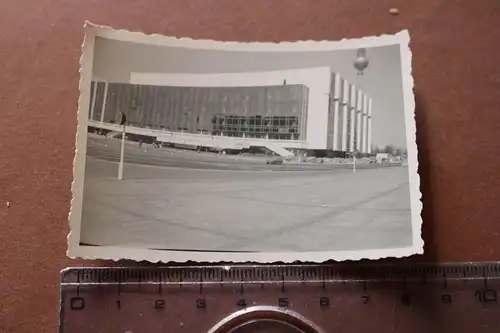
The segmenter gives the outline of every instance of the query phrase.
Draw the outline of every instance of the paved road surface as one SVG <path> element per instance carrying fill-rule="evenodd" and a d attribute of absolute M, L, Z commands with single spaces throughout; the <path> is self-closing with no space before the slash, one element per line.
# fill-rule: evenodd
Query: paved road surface
<path fill-rule="evenodd" d="M 126 164 L 122 182 L 116 179 L 117 163 L 89 157 L 87 159 L 81 242 L 97 245 L 114 245 L 169 249 L 180 249 L 226 251 L 316 251 L 369 249 L 411 246 L 411 231 L 408 169 L 403 167 L 368 169 L 354 173 L 346 169 L 321 170 L 294 172 L 276 172 L 271 169 L 239 170 L 214 170 L 207 168 L 183 169 L 179 167 L 142 166 L 137 164 Z"/>
<path fill-rule="evenodd" d="M 300 171 L 307 170 L 316 171 L 336 169 L 341 169 L 352 170 L 352 164 L 328 164 L 310 163 L 296 164 L 286 163 L 282 165 L 267 165 L 265 161 L 273 157 L 255 156 L 248 155 L 244 156 L 232 155 L 219 156 L 216 154 L 208 152 L 185 151 L 176 149 L 153 148 L 152 145 L 144 145 L 141 149 L 136 142 L 126 142 L 125 151 L 125 163 L 134 164 L 201 169 L 234 170 L 264 170 L 287 171 Z M 118 162 L 120 157 L 120 139 L 106 139 L 102 137 L 96 137 L 92 135 L 88 137 L 87 155 L 95 158 L 114 162 Z M 369 164 L 365 163 L 357 163 L 357 169 L 388 167 L 383 165 Z"/>

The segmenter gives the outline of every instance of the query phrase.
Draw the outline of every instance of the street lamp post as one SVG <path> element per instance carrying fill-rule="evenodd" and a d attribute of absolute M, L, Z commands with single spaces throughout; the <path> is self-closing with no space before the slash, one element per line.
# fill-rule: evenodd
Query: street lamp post
<path fill-rule="evenodd" d="M 353 158 L 353 166 L 352 171 L 355 172 L 356 172 L 356 156 L 358 152 L 357 150 L 353 150 L 351 153 L 351 154 Z"/>
<path fill-rule="evenodd" d="M 120 158 L 118 172 L 118 178 L 119 180 L 123 180 L 124 159 L 125 140 L 126 132 L 126 123 L 127 119 L 125 113 L 122 112 L 120 116 L 120 121 L 119 123 L 122 127 L 122 134 L 121 143 Z"/>
<path fill-rule="evenodd" d="M 359 48 L 356 53 L 356 58 L 353 63 L 354 68 L 357 70 L 357 74 L 361 76 L 364 75 L 364 71 L 368 66 L 370 61 L 367 56 L 367 52 L 365 48 Z M 359 150 L 351 148 L 352 150 L 351 154 L 353 157 L 353 172 L 356 172 L 356 156 Z M 360 145 L 359 140 L 360 137 L 359 130 L 361 128 L 358 124 L 358 139 L 356 143 L 356 147 Z M 360 111 L 358 109 L 356 112 L 356 118 L 358 119 L 356 122 L 360 121 L 361 117 L 358 115 Z"/>
<path fill-rule="evenodd" d="M 356 172 L 356 156 L 357 155 L 353 154 L 353 172 Z"/>

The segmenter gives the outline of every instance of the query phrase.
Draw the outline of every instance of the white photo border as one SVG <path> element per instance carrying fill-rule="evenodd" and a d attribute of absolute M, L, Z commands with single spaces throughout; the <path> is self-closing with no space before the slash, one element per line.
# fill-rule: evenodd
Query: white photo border
<path fill-rule="evenodd" d="M 410 48 L 410 36 L 408 31 L 404 30 L 392 35 L 383 35 L 333 41 L 305 41 L 272 43 L 250 42 L 228 42 L 169 37 L 156 34 L 149 35 L 142 33 L 115 29 L 86 22 L 84 26 L 85 34 L 80 61 L 80 73 L 78 110 L 77 119 L 76 148 L 73 168 L 74 180 L 72 184 L 72 197 L 69 218 L 70 231 L 67 238 L 68 243 L 67 256 L 72 258 L 118 260 L 123 259 L 164 263 L 193 261 L 200 262 L 257 262 L 262 263 L 285 262 L 324 262 L 330 260 L 336 261 L 390 258 L 400 258 L 423 253 L 424 242 L 421 236 L 422 217 L 421 216 L 422 206 L 420 186 L 420 178 L 418 174 L 418 152 L 416 140 L 414 82 L 412 75 L 412 54 Z M 81 223 L 86 157 L 88 107 L 90 100 L 90 84 L 92 77 L 95 37 L 153 45 L 216 50 L 263 51 L 285 52 L 294 51 L 317 51 L 351 49 L 356 49 L 361 45 L 365 48 L 400 44 L 407 150 L 411 205 L 412 237 L 412 247 L 346 251 L 296 252 L 214 252 L 157 250 L 110 246 L 85 246 L 80 244 Z"/>

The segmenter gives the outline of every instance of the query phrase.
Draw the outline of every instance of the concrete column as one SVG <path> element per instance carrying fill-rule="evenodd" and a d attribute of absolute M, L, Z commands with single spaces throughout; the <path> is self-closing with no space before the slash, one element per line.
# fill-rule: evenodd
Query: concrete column
<path fill-rule="evenodd" d="M 367 139 L 367 145 L 368 153 L 371 154 L 372 152 L 372 98 L 369 98 L 368 101 L 368 120 Z"/>
<path fill-rule="evenodd" d="M 356 114 L 357 90 L 355 86 L 351 85 L 350 86 L 350 130 L 349 147 L 349 151 L 354 151 L 355 147 L 354 145 L 356 116 Z"/>
<path fill-rule="evenodd" d="M 368 132 L 367 128 L 367 124 L 368 114 L 367 116 L 368 108 L 368 96 L 364 94 L 363 101 L 363 123 L 362 138 L 363 136 L 362 143 L 362 152 L 364 153 L 368 153 L 367 142 L 367 136 Z"/>
<path fill-rule="evenodd" d="M 360 152 L 361 152 L 362 144 L 362 123 L 363 101 L 363 94 L 362 92 L 358 90 L 357 94 L 356 113 L 356 149 Z"/>
<path fill-rule="evenodd" d="M 104 117 L 106 108 L 106 104 L 108 91 L 108 82 L 105 82 L 105 86 L 104 90 L 103 101 L 100 120 L 102 122 L 104 122 Z"/>
<path fill-rule="evenodd" d="M 343 80 L 342 83 L 342 99 L 341 103 L 342 107 L 342 129 L 341 134 L 342 132 L 341 141 L 341 150 L 343 151 L 347 151 L 347 120 L 349 108 L 349 88 L 350 86 L 347 80 Z"/>
<path fill-rule="evenodd" d="M 341 84 L 342 84 L 340 75 L 337 73 L 335 73 L 334 87 L 333 98 L 334 108 L 333 131 L 333 150 L 339 150 L 339 131 L 341 128 L 339 125 L 339 114 L 340 104 Z"/>
<path fill-rule="evenodd" d="M 96 98 L 97 91 L 98 81 L 94 81 L 94 84 L 92 97 L 90 109 L 90 119 L 93 120 L 94 120 L 94 114 Z"/>

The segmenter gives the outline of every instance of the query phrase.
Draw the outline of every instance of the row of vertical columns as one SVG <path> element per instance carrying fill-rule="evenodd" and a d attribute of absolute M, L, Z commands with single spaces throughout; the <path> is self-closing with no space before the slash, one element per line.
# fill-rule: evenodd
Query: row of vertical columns
<path fill-rule="evenodd" d="M 334 78 L 333 101 L 334 105 L 333 106 L 333 124 L 334 128 L 333 135 L 333 150 L 339 150 L 339 138 L 338 131 L 340 130 L 339 123 L 340 99 L 341 96 L 342 82 L 340 75 L 334 73 Z"/>
<path fill-rule="evenodd" d="M 354 86 L 350 85 L 350 106 L 349 104 L 350 112 L 350 126 L 349 133 L 350 131 L 349 140 L 349 147 L 348 151 L 352 151 L 351 152 L 355 150 L 355 136 L 356 130 L 355 132 L 356 116 L 356 104 L 357 92 Z"/>
<path fill-rule="evenodd" d="M 362 152 L 362 124 L 363 100 L 363 96 L 362 92 L 358 90 L 357 93 L 356 114 L 356 143 L 355 148 L 358 152 Z"/>
<path fill-rule="evenodd" d="M 342 151 L 347 151 L 348 137 L 348 116 L 350 111 L 349 106 L 349 90 L 350 86 L 347 80 L 342 80 L 342 148 L 341 146 Z"/>
<path fill-rule="evenodd" d="M 96 103 L 97 95 L 98 90 L 97 90 L 99 82 L 98 81 L 94 81 L 91 103 L 90 108 L 90 115 L 89 119 L 94 120 L 94 116 Z M 104 122 L 104 118 L 105 114 L 106 106 L 108 91 L 108 82 L 104 82 L 104 90 L 103 94 L 102 107 L 100 117 L 100 122 Z"/>
<path fill-rule="evenodd" d="M 361 152 L 366 153 L 368 152 L 367 145 L 368 142 L 367 137 L 367 121 L 368 117 L 367 113 L 368 107 L 368 96 L 364 95 L 363 96 L 363 100 L 362 119 L 362 139 Z"/>
<path fill-rule="evenodd" d="M 339 74 L 334 74 L 333 89 L 331 95 L 333 106 L 333 150 L 351 152 L 355 150 L 361 153 L 371 153 L 372 135 L 372 99 L 363 92 L 347 81 L 341 78 Z"/>

